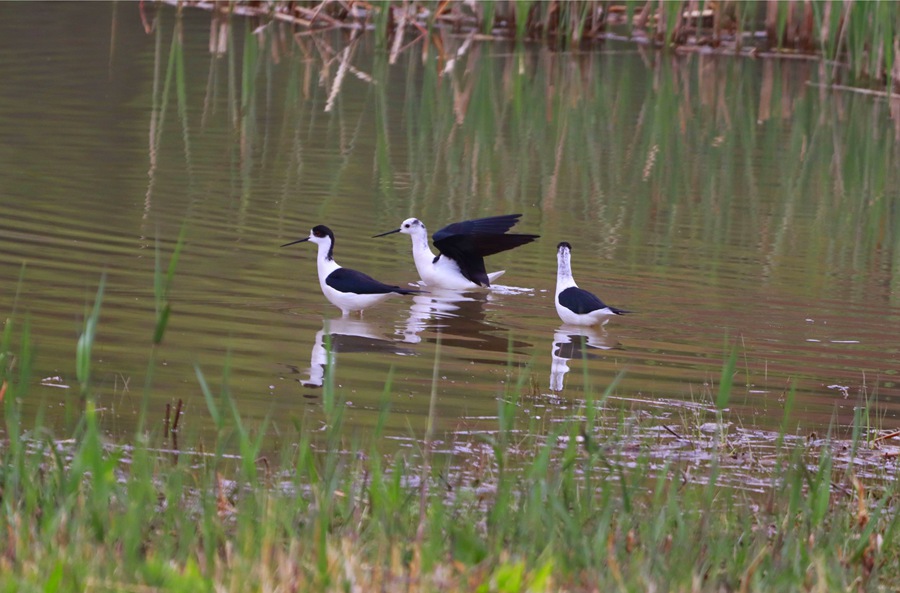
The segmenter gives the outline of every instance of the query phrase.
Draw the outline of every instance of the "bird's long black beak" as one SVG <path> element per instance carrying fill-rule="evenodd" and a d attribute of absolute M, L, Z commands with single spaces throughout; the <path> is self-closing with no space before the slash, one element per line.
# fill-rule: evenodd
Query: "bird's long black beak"
<path fill-rule="evenodd" d="M 307 237 L 281 245 L 281 247 L 284 247 L 307 241 L 309 240 L 309 237 Z"/>
<path fill-rule="evenodd" d="M 381 237 L 387 235 L 400 232 L 401 228 L 399 228 L 379 234 L 372 237 L 373 238 Z"/>

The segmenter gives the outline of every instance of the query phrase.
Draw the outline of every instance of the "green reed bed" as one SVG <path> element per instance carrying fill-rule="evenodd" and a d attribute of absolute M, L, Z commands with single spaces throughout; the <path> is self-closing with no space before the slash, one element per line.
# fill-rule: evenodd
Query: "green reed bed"
<path fill-rule="evenodd" d="M 196 6 L 222 12 L 290 23 L 303 35 L 332 29 L 374 30 L 380 46 L 390 52 L 392 64 L 399 53 L 413 47 L 429 46 L 445 61 L 452 59 L 436 31 L 442 30 L 473 37 L 544 43 L 557 49 L 582 48 L 611 39 L 622 39 L 685 51 L 699 51 L 774 56 L 825 58 L 831 62 L 831 82 L 867 84 L 893 92 L 897 75 L 897 41 L 900 28 L 900 6 L 890 1 L 774 0 L 747 2 L 723 0 L 691 0 L 660 2 L 656 0 L 546 0 L 486 0 L 470 3 L 447 0 L 388 2 L 281 1 L 269 3 L 241 2 L 220 5 L 204 2 L 178 2 L 179 6 Z"/>
<path fill-rule="evenodd" d="M 496 428 L 481 437 L 458 437 L 454 443 L 432 440 L 430 430 L 415 448 L 387 454 L 378 451 L 391 394 L 388 380 L 383 413 L 372 434 L 351 438 L 343 428 L 340 394 L 327 382 L 323 398 L 324 432 L 301 425 L 278 452 L 268 450 L 268 423 L 249 428 L 239 414 L 226 379 L 211 381 L 198 366 L 196 375 L 217 436 L 174 445 L 162 431 L 139 432 L 130 443 L 113 442 L 103 435 L 104 416 L 93 399 L 89 369 L 92 342 L 100 331 L 102 283 L 77 348 L 82 395 L 67 402 L 79 419 L 71 429 L 55 433 L 39 419 L 23 419 L 21 404 L 29 397 L 31 345 L 28 321 L 6 320 L 0 363 L 5 430 L 0 457 L 0 589 L 12 591 L 564 591 L 662 590 L 699 591 L 895 590 L 900 584 L 894 465 L 875 452 L 861 412 L 851 441 L 793 439 L 788 434 L 792 396 L 786 401 L 784 433 L 764 443 L 765 455 L 735 441 L 737 432 L 725 422 L 737 351 L 726 357 L 714 404 L 701 415 L 713 423 L 712 431 L 686 416 L 677 424 L 639 418 L 607 405 L 616 383 L 576 409 L 543 422 L 523 417 L 522 408 L 540 393 L 527 393 L 526 380 L 499 390 Z M 735 480 L 757 453 L 768 458 L 768 465 Z M 165 280 L 160 276 L 160 312 L 165 311 Z"/>

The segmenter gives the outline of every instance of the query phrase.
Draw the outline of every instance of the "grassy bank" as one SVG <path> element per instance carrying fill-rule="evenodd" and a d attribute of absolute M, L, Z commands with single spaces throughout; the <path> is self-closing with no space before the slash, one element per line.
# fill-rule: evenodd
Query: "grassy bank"
<path fill-rule="evenodd" d="M 784 432 L 757 448 L 736 445 L 726 410 L 736 357 L 726 360 L 708 425 L 684 416 L 679 424 L 649 420 L 604 405 L 615 386 L 562 419 L 541 427 L 522 417 L 525 380 L 498 397 L 497 427 L 491 433 L 456 444 L 435 442 L 429 431 L 410 449 L 386 456 L 378 451 L 381 424 L 369 435 L 351 437 L 342 428 L 342 404 L 329 386 L 323 396 L 324 432 L 301 425 L 278 453 L 265 452 L 266 424 L 251 429 L 243 423 L 223 377 L 218 394 L 199 367 L 196 376 L 218 435 L 214 440 L 173 443 L 171 428 L 140 430 L 129 444 L 112 442 L 103 436 L 103 411 L 94 405 L 90 373 L 92 341 L 99 330 L 102 284 L 77 346 L 81 396 L 68 402 L 78 420 L 70 431 L 55 435 L 39 420 L 23 422 L 20 406 L 29 397 L 31 346 L 28 323 L 6 320 L 0 365 L 5 431 L 2 445 L 0 532 L 0 589 L 12 591 L 600 591 L 631 590 L 700 591 L 895 590 L 899 585 L 895 480 L 880 453 L 871 453 L 868 478 L 860 477 L 862 452 L 874 446 L 862 409 L 851 440 L 789 439 Z M 160 275 L 158 323 L 152 344 L 162 340 L 168 315 L 165 279 Z M 751 468 L 755 480 L 729 480 L 739 468 Z M 784 427 L 790 426 L 791 397 L 787 397 Z M 176 430 L 189 434 L 187 419 Z"/>
<path fill-rule="evenodd" d="M 519 42 L 540 42 L 559 49 L 585 48 L 612 39 L 685 51 L 728 53 L 752 56 L 812 57 L 828 60 L 832 81 L 871 85 L 896 91 L 900 7 L 894 2 L 768 0 L 755 3 L 723 0 L 691 0 L 664 2 L 649 0 L 554 0 L 537 2 L 532 0 L 457 2 L 451 0 L 371 3 L 363 2 L 312 1 L 241 2 L 218 5 L 217 10 L 293 24 L 303 34 L 334 29 L 372 30 L 390 53 L 393 61 L 401 50 L 435 51 L 445 63 L 454 59 L 454 54 L 445 51 L 438 31 L 456 33 L 480 39 L 507 39 Z M 212 3 L 187 1 L 177 4 L 212 9 Z"/>

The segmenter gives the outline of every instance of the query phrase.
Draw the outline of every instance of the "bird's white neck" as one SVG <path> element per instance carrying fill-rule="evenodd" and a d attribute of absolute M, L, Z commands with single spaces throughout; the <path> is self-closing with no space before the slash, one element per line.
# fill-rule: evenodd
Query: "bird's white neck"
<path fill-rule="evenodd" d="M 558 253 L 558 268 L 556 288 L 556 295 L 568 288 L 577 286 L 572 274 L 570 262 L 570 255 L 568 251 Z"/>
<path fill-rule="evenodd" d="M 320 283 L 324 283 L 327 276 L 336 270 L 341 267 L 333 260 L 332 246 L 334 245 L 330 242 L 326 241 L 318 245 L 317 266 Z"/>
<path fill-rule="evenodd" d="M 410 234 L 411 237 L 414 261 L 420 276 L 424 278 L 432 268 L 435 256 L 429 246 L 427 232 L 423 226 L 421 231 Z"/>

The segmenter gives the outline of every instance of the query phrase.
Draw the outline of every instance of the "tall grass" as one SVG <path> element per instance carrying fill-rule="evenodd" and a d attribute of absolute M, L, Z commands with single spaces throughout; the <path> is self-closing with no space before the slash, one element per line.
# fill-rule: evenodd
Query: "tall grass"
<path fill-rule="evenodd" d="M 551 0 L 544 2 L 521 0 L 502 2 L 492 0 L 475 3 L 413 1 L 376 3 L 350 11 L 344 4 L 318 0 L 303 1 L 291 0 L 260 6 L 250 2 L 240 3 L 241 13 L 293 23 L 296 27 L 316 31 L 345 27 L 357 30 L 364 27 L 374 30 L 380 48 L 390 48 L 393 57 L 409 35 L 429 43 L 434 28 L 512 39 L 518 42 L 542 42 L 556 48 L 580 47 L 626 35 L 661 47 L 724 52 L 747 52 L 757 56 L 758 51 L 809 55 L 844 62 L 851 78 L 891 88 L 894 78 L 893 65 L 897 58 L 897 41 L 900 30 L 900 7 L 892 1 L 772 0 L 757 2 L 690 0 L 659 2 L 648 0 L 613 2 L 597 0 Z"/>
<path fill-rule="evenodd" d="M 42 425 L 24 426 L 17 410 L 28 394 L 32 348 L 27 321 L 17 328 L 10 319 L 3 334 L 0 384 L 4 385 L 5 442 L 0 453 L 0 531 L 0 586 L 7 591 L 137 590 L 208 591 L 286 590 L 335 591 L 403 588 L 410 591 L 691 590 L 887 590 L 899 586 L 895 479 L 861 481 L 850 464 L 836 463 L 830 442 L 786 445 L 772 462 L 770 487 L 758 495 L 716 478 L 733 452 L 724 440 L 705 445 L 711 464 L 672 455 L 659 463 L 660 437 L 602 405 L 616 384 L 540 436 L 520 413 L 526 380 L 511 383 L 498 399 L 498 426 L 486 440 L 468 443 L 474 453 L 431 456 L 426 448 L 388 455 L 378 452 L 378 429 L 371 439 L 349 437 L 343 429 L 341 400 L 331 381 L 325 434 L 313 441 L 309 427 L 299 426 L 294 444 L 274 453 L 263 451 L 264 424 L 254 435 L 243 423 L 228 384 L 227 362 L 217 396 L 199 366 L 196 376 L 218 434 L 212 442 L 189 442 L 175 459 L 156 450 L 160 434 L 125 445 L 103 437 L 103 412 L 93 404 L 90 381 L 85 382 L 86 398 L 68 404 L 79 407 L 80 421 L 71 433 L 51 435 Z M 88 353 L 102 328 L 102 281 L 78 348 Z M 737 357 L 732 352 L 724 364 L 718 397 L 718 423 L 723 421 Z M 441 359 L 436 350 L 435 377 Z"/>

